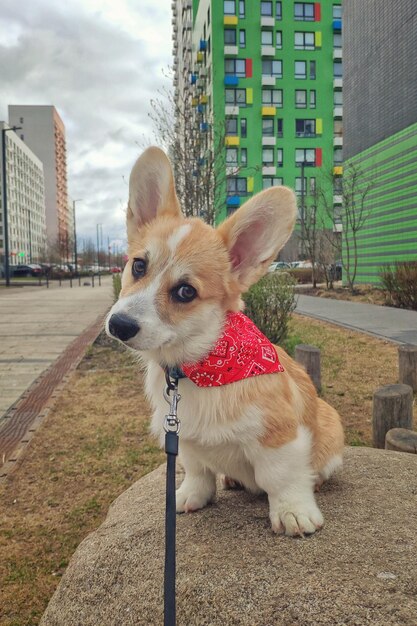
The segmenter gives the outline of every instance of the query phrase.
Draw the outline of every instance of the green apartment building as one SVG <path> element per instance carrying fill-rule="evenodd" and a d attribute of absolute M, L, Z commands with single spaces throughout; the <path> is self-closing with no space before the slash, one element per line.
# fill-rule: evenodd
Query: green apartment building
<path fill-rule="evenodd" d="M 312 2 L 241 0 L 195 0 L 191 2 L 175 0 L 173 6 L 175 87 L 181 94 L 188 93 L 191 98 L 200 131 L 207 136 L 202 142 L 204 149 L 221 144 L 225 173 L 217 208 L 217 220 L 221 221 L 253 194 L 272 185 L 283 184 L 294 188 L 301 197 L 312 192 L 321 169 L 342 175 L 342 150 L 343 142 L 342 119 L 342 18 L 340 0 Z M 337 213 L 341 200 L 330 183 L 327 194 Z M 199 165 L 204 167 L 204 157 Z"/>

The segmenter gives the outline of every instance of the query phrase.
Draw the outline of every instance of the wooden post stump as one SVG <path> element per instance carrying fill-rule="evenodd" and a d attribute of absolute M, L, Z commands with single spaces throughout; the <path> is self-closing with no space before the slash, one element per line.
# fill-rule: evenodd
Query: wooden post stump
<path fill-rule="evenodd" d="M 393 428 L 386 433 L 385 449 L 417 454 L 417 432 L 402 428 Z"/>
<path fill-rule="evenodd" d="M 413 392 L 417 392 L 417 345 L 403 345 L 398 348 L 399 364 L 399 383 L 408 385 L 412 387 Z"/>
<path fill-rule="evenodd" d="M 295 360 L 303 366 L 309 375 L 317 391 L 321 392 L 321 372 L 320 353 L 320 349 L 310 345 L 300 344 L 295 347 Z"/>
<path fill-rule="evenodd" d="M 386 433 L 393 428 L 406 428 L 411 429 L 413 416 L 412 410 L 413 400 L 413 393 L 412 389 L 409 385 L 397 384 L 384 386 L 375 391 L 373 401 L 373 446 L 377 448 L 384 448 Z"/>

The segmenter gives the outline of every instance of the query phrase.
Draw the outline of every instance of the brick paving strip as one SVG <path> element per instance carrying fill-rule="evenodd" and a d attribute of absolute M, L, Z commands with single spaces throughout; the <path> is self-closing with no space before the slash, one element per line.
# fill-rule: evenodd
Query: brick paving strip
<path fill-rule="evenodd" d="M 46 371 L 42 373 L 12 406 L 8 410 L 0 421 L 0 483 L 5 481 L 7 477 L 19 463 L 27 446 L 56 399 L 59 390 L 66 381 L 70 373 L 76 368 L 83 357 L 88 346 L 92 344 L 103 328 L 105 316 L 100 315 L 98 319 L 78 336 L 51 365 Z"/>

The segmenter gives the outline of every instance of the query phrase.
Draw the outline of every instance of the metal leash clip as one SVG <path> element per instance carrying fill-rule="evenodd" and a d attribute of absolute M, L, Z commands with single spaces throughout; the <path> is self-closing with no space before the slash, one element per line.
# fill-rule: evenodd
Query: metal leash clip
<path fill-rule="evenodd" d="M 166 433 L 171 432 L 178 434 L 180 430 L 181 425 L 180 421 L 177 416 L 177 407 L 180 400 L 181 396 L 178 392 L 178 388 L 176 384 L 171 382 L 170 386 L 164 391 L 164 398 L 170 406 L 169 413 L 165 415 L 164 424 L 164 429 Z"/>

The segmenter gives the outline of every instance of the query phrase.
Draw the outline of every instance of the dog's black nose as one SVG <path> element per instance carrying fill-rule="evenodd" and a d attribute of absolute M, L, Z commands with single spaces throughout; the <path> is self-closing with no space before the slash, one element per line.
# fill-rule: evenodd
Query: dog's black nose
<path fill-rule="evenodd" d="M 130 317 L 124 314 L 113 314 L 110 319 L 108 325 L 110 334 L 119 339 L 123 341 L 126 341 L 136 335 L 140 329 L 140 328 L 136 321 Z"/>

